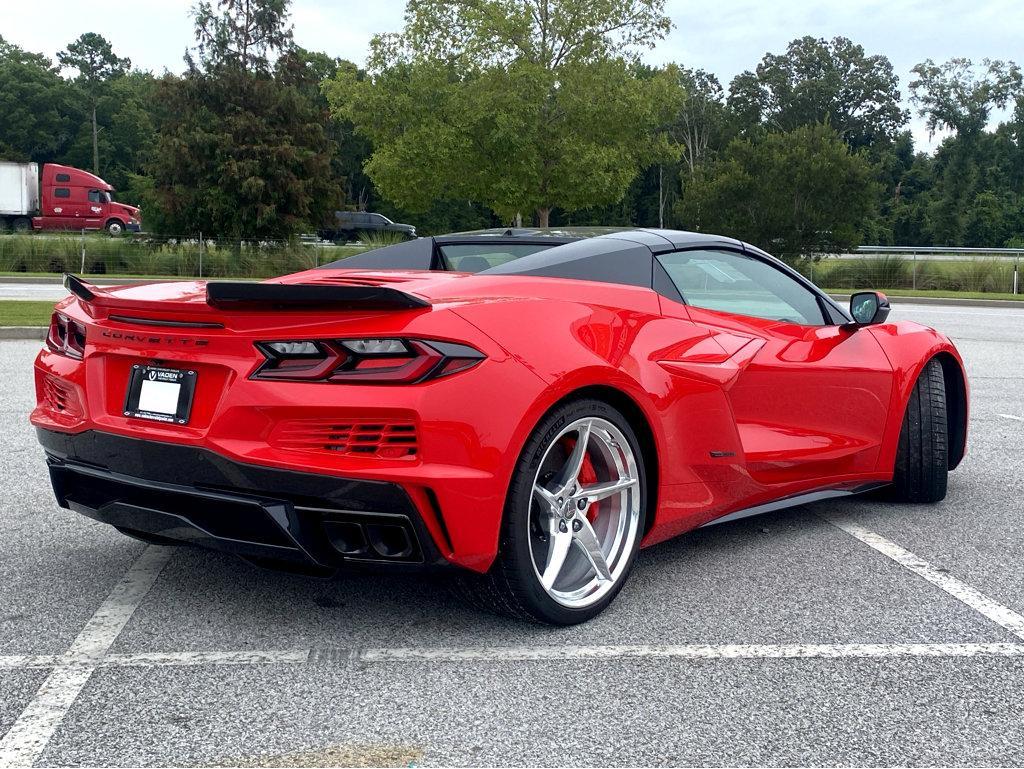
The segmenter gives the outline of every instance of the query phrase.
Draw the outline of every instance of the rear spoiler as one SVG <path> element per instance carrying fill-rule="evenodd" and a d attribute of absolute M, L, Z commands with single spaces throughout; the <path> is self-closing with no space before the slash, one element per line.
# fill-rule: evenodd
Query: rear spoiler
<path fill-rule="evenodd" d="M 351 286 L 246 282 L 211 282 L 206 285 L 207 305 L 221 309 L 289 309 L 300 310 L 316 308 L 334 309 L 377 310 L 421 309 L 431 306 L 428 302 L 416 296 L 387 287 L 373 286 Z M 96 287 L 70 274 L 64 274 L 64 285 L 70 292 L 84 301 L 101 306 L 121 306 L 124 302 L 101 291 L 98 296 Z"/>
<path fill-rule="evenodd" d="M 218 308 L 249 306 L 302 309 L 314 307 L 378 310 L 413 309 L 429 307 L 429 303 L 417 297 L 388 287 L 370 286 L 349 286 L 239 282 L 212 282 L 207 284 L 207 303 Z"/>
<path fill-rule="evenodd" d="M 90 286 L 70 273 L 65 273 L 63 277 L 63 285 L 72 293 L 85 301 L 93 301 L 96 297 Z"/>

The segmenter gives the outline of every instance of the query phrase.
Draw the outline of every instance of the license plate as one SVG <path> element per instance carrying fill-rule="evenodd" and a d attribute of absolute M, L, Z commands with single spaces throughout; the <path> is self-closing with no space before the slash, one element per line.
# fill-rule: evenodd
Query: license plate
<path fill-rule="evenodd" d="M 124 411 L 125 416 L 152 420 L 183 425 L 188 423 L 195 387 L 196 373 L 192 371 L 153 366 L 135 365 L 132 369 L 129 381 Z"/>

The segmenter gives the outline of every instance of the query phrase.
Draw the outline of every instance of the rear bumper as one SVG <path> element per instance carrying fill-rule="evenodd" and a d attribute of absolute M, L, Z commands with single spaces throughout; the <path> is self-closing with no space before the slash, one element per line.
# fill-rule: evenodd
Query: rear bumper
<path fill-rule="evenodd" d="M 233 553 L 260 564 L 327 572 L 349 566 L 384 566 L 402 569 L 418 569 L 448 565 L 424 523 L 421 512 L 400 484 L 296 472 L 235 462 L 206 449 L 125 437 L 96 431 L 70 434 L 40 428 L 36 431 L 46 453 L 53 488 L 59 504 L 94 519 L 134 532 Z"/>

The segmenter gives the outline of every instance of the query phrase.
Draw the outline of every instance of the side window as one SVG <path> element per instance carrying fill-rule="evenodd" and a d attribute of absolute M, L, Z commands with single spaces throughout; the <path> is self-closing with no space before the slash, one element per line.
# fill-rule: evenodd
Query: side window
<path fill-rule="evenodd" d="M 369 217 L 370 221 L 375 224 L 382 225 L 387 224 L 388 220 L 382 215 L 378 214 L 370 214 Z"/>
<path fill-rule="evenodd" d="M 59 198 L 70 198 L 70 188 L 54 188 L 54 197 Z"/>
<path fill-rule="evenodd" d="M 820 326 L 826 323 L 815 294 L 793 278 L 762 260 L 736 252 L 713 250 L 693 250 L 664 254 L 657 257 L 687 303 L 697 307 L 740 315 L 793 322 L 798 324 Z"/>
<path fill-rule="evenodd" d="M 63 182 L 65 183 L 70 182 L 71 179 L 70 174 L 64 173 L 57 173 L 54 179 L 58 182 Z"/>
<path fill-rule="evenodd" d="M 104 202 L 102 198 L 100 190 L 93 189 L 88 191 L 88 201 L 91 203 L 100 203 Z"/>
<path fill-rule="evenodd" d="M 480 272 L 547 249 L 552 246 L 533 244 L 485 243 L 476 243 L 472 244 L 451 244 L 441 245 L 440 250 L 453 271 Z"/>

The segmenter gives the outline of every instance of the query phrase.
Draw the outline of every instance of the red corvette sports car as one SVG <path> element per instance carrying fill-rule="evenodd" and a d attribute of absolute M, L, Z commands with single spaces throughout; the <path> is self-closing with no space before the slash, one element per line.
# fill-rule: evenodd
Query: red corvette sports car
<path fill-rule="evenodd" d="M 961 358 L 946 336 L 913 322 L 888 322 L 889 302 L 875 292 L 855 294 L 849 312 L 785 264 L 749 245 L 727 238 L 672 230 L 601 231 L 500 230 L 417 239 L 267 282 L 178 282 L 101 289 L 69 275 L 70 298 L 59 304 L 35 368 L 38 404 L 32 415 L 60 504 L 149 542 L 194 544 L 232 552 L 257 563 L 319 573 L 357 565 L 450 569 L 462 593 L 482 607 L 548 623 L 569 624 L 592 618 L 612 601 L 630 573 L 639 548 L 714 522 L 885 486 L 896 499 L 937 502 L 965 451 L 968 389 Z"/>

